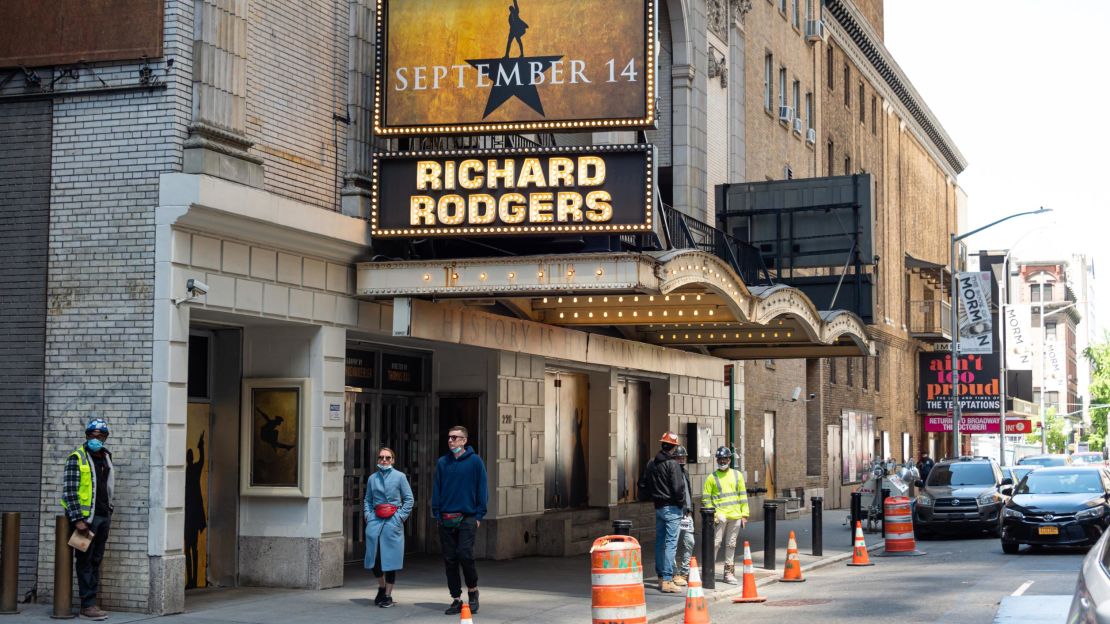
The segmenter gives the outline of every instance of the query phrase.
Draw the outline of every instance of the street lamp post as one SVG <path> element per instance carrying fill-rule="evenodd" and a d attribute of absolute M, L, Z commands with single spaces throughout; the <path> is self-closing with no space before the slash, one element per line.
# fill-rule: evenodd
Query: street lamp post
<path fill-rule="evenodd" d="M 953 432 L 953 456 L 958 457 L 960 453 L 960 427 L 961 409 L 959 401 L 959 385 L 960 381 L 959 360 L 959 345 L 960 333 L 959 329 L 958 268 L 956 262 L 956 255 L 957 243 L 971 236 L 1008 220 L 1022 216 L 1051 212 L 1051 210 L 1042 207 L 1034 211 L 1028 211 L 1012 214 L 966 233 L 958 236 L 954 232 L 950 234 L 950 259 L 951 281 L 950 287 L 952 339 L 951 348 Z"/>

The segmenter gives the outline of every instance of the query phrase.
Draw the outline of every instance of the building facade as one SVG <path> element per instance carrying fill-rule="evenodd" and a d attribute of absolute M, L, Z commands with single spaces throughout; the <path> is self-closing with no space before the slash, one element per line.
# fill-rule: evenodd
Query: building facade
<path fill-rule="evenodd" d="M 767 489 L 767 498 L 845 500 L 866 459 L 930 452 L 910 390 L 918 350 L 942 337 L 944 243 L 963 201 L 955 181 L 963 159 L 882 46 L 881 2 L 726 1 L 657 3 L 659 123 L 642 134 L 656 155 L 659 209 L 678 230 L 723 237 L 719 185 L 870 174 L 874 251 L 854 277 L 870 286 L 865 309 L 811 296 L 756 254 L 749 264 L 731 262 L 700 238 L 678 239 L 656 228 L 656 247 L 488 256 L 404 257 L 370 235 L 374 153 L 458 148 L 454 138 L 391 139 L 373 135 L 377 2 L 354 0 L 336 5 L 271 0 L 136 1 L 135 47 L 124 54 L 32 45 L 0 64 L 0 184 L 6 198 L 0 285 L 19 296 L 4 301 L 0 414 L 17 434 L 0 443 L 13 475 L 2 502 L 23 512 L 20 588 L 49 599 L 62 464 L 94 414 L 110 421 L 118 496 L 103 584 L 105 606 L 155 613 L 182 612 L 188 587 L 245 585 L 320 589 L 342 585 L 345 562 L 361 560 L 361 501 L 375 448 L 388 444 L 413 485 L 419 510 L 406 528 L 410 550 L 434 553 L 438 546 L 428 508 L 432 471 L 448 426 L 464 424 L 489 471 L 490 510 L 476 549 L 489 558 L 579 554 L 617 518 L 633 519 L 635 535 L 651 540 L 652 505 L 638 502 L 635 480 L 663 431 L 674 430 L 691 450 L 693 488 L 699 492 L 717 445 L 733 446 L 750 485 Z M 597 146 L 639 142 L 638 132 L 605 132 L 479 138 L 500 148 Z M 7 4 L 9 29 L 34 18 L 34 2 Z M 720 319 L 718 324 L 644 321 L 684 316 Z M 814 267 L 807 276 L 836 282 L 837 271 Z"/>

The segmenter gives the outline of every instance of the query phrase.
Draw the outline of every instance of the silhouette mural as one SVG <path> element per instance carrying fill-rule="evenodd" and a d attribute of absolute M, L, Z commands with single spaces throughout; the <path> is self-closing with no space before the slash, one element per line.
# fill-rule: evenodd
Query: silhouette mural
<path fill-rule="evenodd" d="M 202 588 L 207 586 L 207 545 L 208 507 L 207 503 L 208 487 L 208 458 L 205 441 L 209 428 L 209 412 L 207 404 L 195 403 L 189 405 L 186 440 L 196 440 L 195 446 L 188 446 L 186 453 L 185 486 L 184 544 L 186 563 L 186 589 Z"/>
<path fill-rule="evenodd" d="M 298 388 L 254 388 L 252 394 L 252 429 L 251 486 L 294 487 L 299 485 L 298 471 L 300 404 Z"/>

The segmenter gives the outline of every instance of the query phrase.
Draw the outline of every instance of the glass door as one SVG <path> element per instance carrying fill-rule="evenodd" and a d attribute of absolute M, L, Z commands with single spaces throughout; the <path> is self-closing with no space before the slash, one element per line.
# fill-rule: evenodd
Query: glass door
<path fill-rule="evenodd" d="M 431 459 L 421 445 L 423 438 L 421 428 L 425 424 L 426 402 L 423 397 L 383 394 L 381 400 L 380 442 L 377 447 L 386 446 L 393 450 L 396 458 L 395 467 L 406 475 L 414 495 L 415 505 L 410 521 L 405 523 L 406 552 L 421 551 L 422 541 L 418 536 L 423 535 L 423 528 L 430 504 L 430 490 L 428 486 L 431 477 L 429 467 L 433 465 Z"/>
<path fill-rule="evenodd" d="M 372 472 L 374 461 L 371 436 L 373 416 L 376 404 L 376 394 L 348 392 L 346 396 L 344 499 L 345 560 L 349 562 L 362 561 L 365 553 L 365 522 L 363 516 L 363 500 L 365 496 L 367 479 Z"/>

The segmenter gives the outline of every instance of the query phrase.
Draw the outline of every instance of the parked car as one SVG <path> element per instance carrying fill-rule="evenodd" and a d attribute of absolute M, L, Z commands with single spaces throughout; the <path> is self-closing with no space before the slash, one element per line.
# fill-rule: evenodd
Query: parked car
<path fill-rule="evenodd" d="M 1014 490 L 1012 496 L 1003 508 L 1000 537 L 1003 551 L 1008 554 L 1016 554 L 1022 544 L 1070 546 L 1090 546 L 1100 538 L 1110 523 L 1110 476 L 1102 466 L 1073 466 L 1042 467 L 1028 474 Z"/>
<path fill-rule="evenodd" d="M 1036 468 L 1038 466 L 1032 465 L 1028 465 L 1024 466 L 1012 466 L 1004 467 L 1003 471 L 1005 475 L 1011 478 L 1014 485 L 1018 484 L 1024 476 Z"/>
<path fill-rule="evenodd" d="M 1084 558 L 1079 574 L 1073 599 L 1067 619 L 1067 623 L 1077 623 L 1110 624 L 1110 573 L 1108 569 L 1110 563 L 1110 532 L 1106 532 Z"/>
<path fill-rule="evenodd" d="M 1053 466 L 1064 466 L 1069 465 L 1073 462 L 1071 456 L 1064 454 L 1046 454 L 1044 455 L 1033 455 L 1024 457 L 1018 460 L 1017 465 Z"/>
<path fill-rule="evenodd" d="M 1105 463 L 1102 454 L 1098 452 L 1079 452 L 1071 455 L 1071 460 L 1072 464 L 1101 465 Z"/>
<path fill-rule="evenodd" d="M 1004 475 L 997 463 L 988 457 L 965 457 L 955 459 L 944 459 L 934 466 L 925 481 L 918 480 L 915 484 L 919 489 L 913 514 L 915 533 L 923 538 L 935 533 L 976 532 L 987 531 L 997 536 L 999 528 L 999 512 L 1008 497 L 1007 493 L 1013 482 L 1011 478 Z"/>

